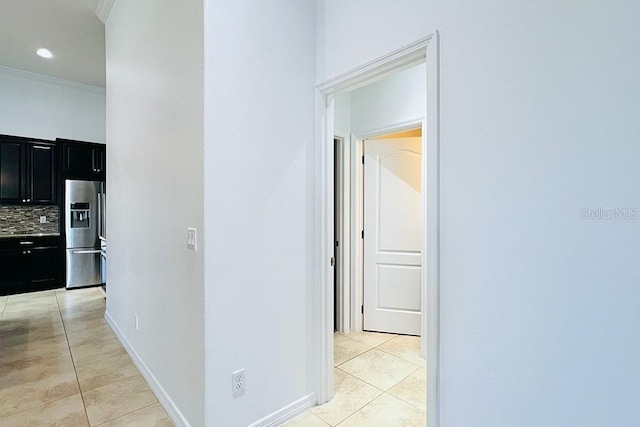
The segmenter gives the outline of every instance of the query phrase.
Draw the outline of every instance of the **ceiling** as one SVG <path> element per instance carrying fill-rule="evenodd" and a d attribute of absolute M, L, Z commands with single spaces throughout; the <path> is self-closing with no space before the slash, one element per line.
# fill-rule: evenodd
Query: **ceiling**
<path fill-rule="evenodd" d="M 0 65 L 95 86 L 105 87 L 105 62 L 104 25 L 95 14 L 99 0 L 0 0 Z M 55 56 L 51 59 L 44 59 L 36 55 L 36 50 L 41 47 L 49 49 Z"/>

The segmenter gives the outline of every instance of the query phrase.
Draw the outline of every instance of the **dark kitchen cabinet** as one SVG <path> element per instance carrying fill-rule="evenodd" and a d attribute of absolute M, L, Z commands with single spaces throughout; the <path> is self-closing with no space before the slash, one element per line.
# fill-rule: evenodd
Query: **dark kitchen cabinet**
<path fill-rule="evenodd" d="M 24 262 L 24 281 L 29 284 L 29 287 L 33 289 L 47 289 L 57 287 L 59 277 L 58 272 L 59 257 L 60 253 L 58 246 L 47 246 L 43 247 L 35 247 L 32 249 L 27 249 L 25 258 L 23 258 Z"/>
<path fill-rule="evenodd" d="M 0 203 L 21 204 L 53 204 L 57 203 L 56 184 L 56 143 L 30 139 L 4 136 L 0 136 Z"/>
<path fill-rule="evenodd" d="M 57 200 L 56 195 L 56 148 L 55 144 L 49 143 L 44 143 L 26 142 L 26 149 L 27 153 L 26 181 L 25 183 L 26 187 L 25 197 L 30 203 L 39 204 L 55 204 Z"/>
<path fill-rule="evenodd" d="M 0 250 L 0 264 L 2 267 L 0 274 L 0 295 L 4 295 L 16 292 L 20 287 L 22 283 L 23 270 L 24 270 L 22 266 L 23 256 L 22 250 Z"/>
<path fill-rule="evenodd" d="M 105 178 L 106 161 L 106 151 L 104 145 L 84 142 L 58 139 L 57 142 L 62 143 L 63 151 L 63 171 L 65 179 L 102 180 Z"/>
<path fill-rule="evenodd" d="M 63 285 L 60 273 L 60 266 L 61 252 L 59 242 L 59 237 L 25 237 L 23 238 L 8 238 L 0 239 L 0 264 L 2 268 L 0 275 L 0 295 L 3 295 L 56 288 Z"/>
<path fill-rule="evenodd" d="M 25 156 L 25 152 L 22 141 L 0 139 L 0 201 L 7 203 L 17 203 L 22 202 L 24 190 L 24 169 L 26 165 Z"/>

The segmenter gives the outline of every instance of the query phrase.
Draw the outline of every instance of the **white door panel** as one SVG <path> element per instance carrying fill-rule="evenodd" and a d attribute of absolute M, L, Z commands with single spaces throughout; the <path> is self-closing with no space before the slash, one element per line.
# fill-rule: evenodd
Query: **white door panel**
<path fill-rule="evenodd" d="M 365 144 L 364 215 L 364 330 L 420 335 L 421 243 L 421 138 L 367 140 Z"/>
<path fill-rule="evenodd" d="M 393 264 L 378 264 L 378 294 L 379 308 L 390 310 L 394 310 L 420 312 L 420 299 L 414 297 L 420 294 L 420 280 L 421 268 L 418 266 L 409 266 Z"/>
<path fill-rule="evenodd" d="M 374 184 L 378 189 L 376 211 L 378 218 L 377 225 L 378 250 L 390 252 L 412 252 L 419 255 L 421 250 L 421 235 L 416 232 L 416 223 L 419 227 L 420 217 L 420 167 L 421 157 L 419 152 L 399 150 L 385 157 L 379 156 L 375 165 L 377 178 Z M 370 144 L 367 140 L 367 149 Z"/>

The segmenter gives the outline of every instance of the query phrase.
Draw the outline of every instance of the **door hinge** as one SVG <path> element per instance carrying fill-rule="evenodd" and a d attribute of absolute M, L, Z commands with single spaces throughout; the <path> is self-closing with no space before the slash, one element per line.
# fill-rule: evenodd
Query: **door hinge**
<path fill-rule="evenodd" d="M 365 313 L 364 312 L 364 307 L 365 306 L 361 305 L 361 314 Z"/>
<path fill-rule="evenodd" d="M 362 155 L 362 159 L 361 159 L 363 166 L 365 163 L 365 157 L 366 156 Z"/>
<path fill-rule="evenodd" d="M 361 233 L 361 238 L 364 239 L 364 230 L 362 230 Z"/>
<path fill-rule="evenodd" d="M 334 267 L 336 263 L 335 258 L 333 257 L 331 257 L 330 262 L 331 266 Z"/>

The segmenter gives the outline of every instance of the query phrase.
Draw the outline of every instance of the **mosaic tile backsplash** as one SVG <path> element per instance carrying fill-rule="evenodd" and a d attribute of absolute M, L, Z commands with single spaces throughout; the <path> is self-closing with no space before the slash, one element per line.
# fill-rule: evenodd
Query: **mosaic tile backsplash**
<path fill-rule="evenodd" d="M 41 233 L 56 233 L 60 232 L 59 225 L 59 210 L 58 206 L 44 205 L 22 206 L 18 205 L 0 205 L 0 235 Z M 47 216 L 47 223 L 40 223 L 40 216 Z"/>

